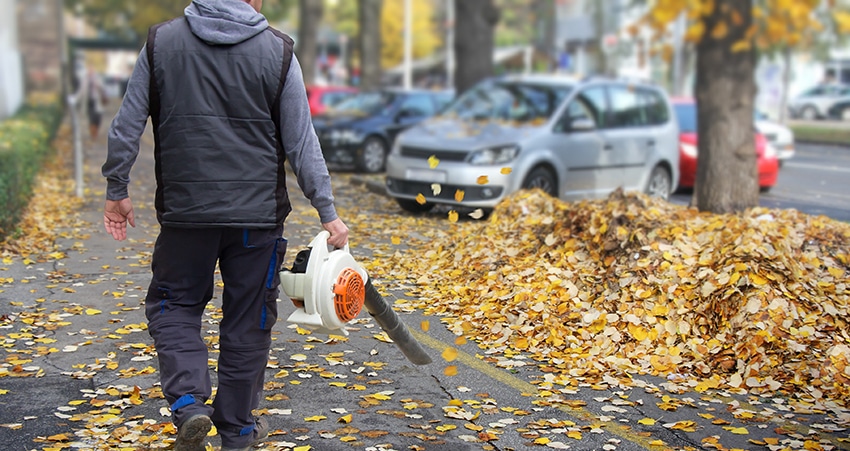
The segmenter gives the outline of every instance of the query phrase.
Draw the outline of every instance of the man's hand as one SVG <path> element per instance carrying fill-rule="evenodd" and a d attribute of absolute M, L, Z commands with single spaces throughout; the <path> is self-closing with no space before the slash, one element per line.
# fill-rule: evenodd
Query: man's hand
<path fill-rule="evenodd" d="M 348 241 L 349 228 L 343 223 L 341 219 L 337 218 L 335 220 L 322 224 L 323 228 L 329 232 L 330 236 L 327 241 L 327 243 L 335 248 L 343 248 Z"/>
<path fill-rule="evenodd" d="M 130 197 L 117 201 L 107 200 L 104 209 L 104 225 L 107 232 L 116 240 L 122 240 L 126 239 L 126 226 L 128 222 L 133 227 L 135 227 L 134 212 Z"/>

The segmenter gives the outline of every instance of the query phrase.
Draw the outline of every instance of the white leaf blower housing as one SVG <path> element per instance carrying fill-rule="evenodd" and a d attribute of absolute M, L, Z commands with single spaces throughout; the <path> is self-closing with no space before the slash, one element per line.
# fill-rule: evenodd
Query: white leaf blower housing
<path fill-rule="evenodd" d="M 357 317 L 363 308 L 365 296 L 365 284 L 368 279 L 366 271 L 356 263 L 351 255 L 347 244 L 341 249 L 334 249 L 329 251 L 327 241 L 330 235 L 328 231 L 321 231 L 309 244 L 310 251 L 305 273 L 298 273 L 287 270 L 280 271 L 281 288 L 294 301 L 301 301 L 303 308 L 296 302 L 296 310 L 287 318 L 288 322 L 297 324 L 316 332 L 325 333 L 340 333 L 348 335 L 345 325 Z"/>

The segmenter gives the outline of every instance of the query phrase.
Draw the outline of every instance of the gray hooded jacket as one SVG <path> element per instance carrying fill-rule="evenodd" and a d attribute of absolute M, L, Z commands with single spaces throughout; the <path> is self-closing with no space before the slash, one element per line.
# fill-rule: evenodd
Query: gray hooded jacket
<path fill-rule="evenodd" d="M 273 227 L 282 222 L 290 210 L 283 161 L 288 160 L 303 192 L 318 212 L 323 223 L 336 219 L 329 175 L 312 124 L 300 67 L 293 54 L 281 91 L 280 82 L 286 36 L 270 28 L 265 18 L 242 0 L 195 0 L 186 8 L 184 17 L 155 26 L 157 38 L 142 48 L 121 107 L 109 130 L 108 157 L 101 171 L 107 179 L 107 199 L 118 200 L 128 197 L 129 173 L 139 151 L 139 141 L 150 114 L 154 124 L 157 188 L 157 217 L 163 225 L 184 226 Z M 153 52 L 154 68 L 150 67 L 147 54 L 149 44 Z"/>

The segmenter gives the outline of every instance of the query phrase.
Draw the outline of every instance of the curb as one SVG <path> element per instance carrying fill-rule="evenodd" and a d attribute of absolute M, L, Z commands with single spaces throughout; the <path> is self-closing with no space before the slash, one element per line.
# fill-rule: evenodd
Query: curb
<path fill-rule="evenodd" d="M 363 186 L 369 191 L 376 194 L 387 196 L 386 186 L 383 182 L 366 176 L 355 175 L 351 177 L 351 184 L 359 186 Z"/>

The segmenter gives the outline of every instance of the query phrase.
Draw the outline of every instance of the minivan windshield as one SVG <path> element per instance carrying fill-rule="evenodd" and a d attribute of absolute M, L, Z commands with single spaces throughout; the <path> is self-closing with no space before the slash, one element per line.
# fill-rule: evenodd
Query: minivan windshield
<path fill-rule="evenodd" d="M 515 82 L 496 82 L 480 84 L 465 93 L 453 103 L 441 115 L 468 120 L 498 120 L 511 122 L 536 124 L 545 122 L 552 116 L 571 90 L 571 86 L 561 86 Z"/>
<path fill-rule="evenodd" d="M 394 101 L 395 94 L 386 92 L 366 92 L 359 93 L 340 102 L 333 107 L 333 112 L 338 112 L 371 116 L 382 114 L 387 111 Z"/>

